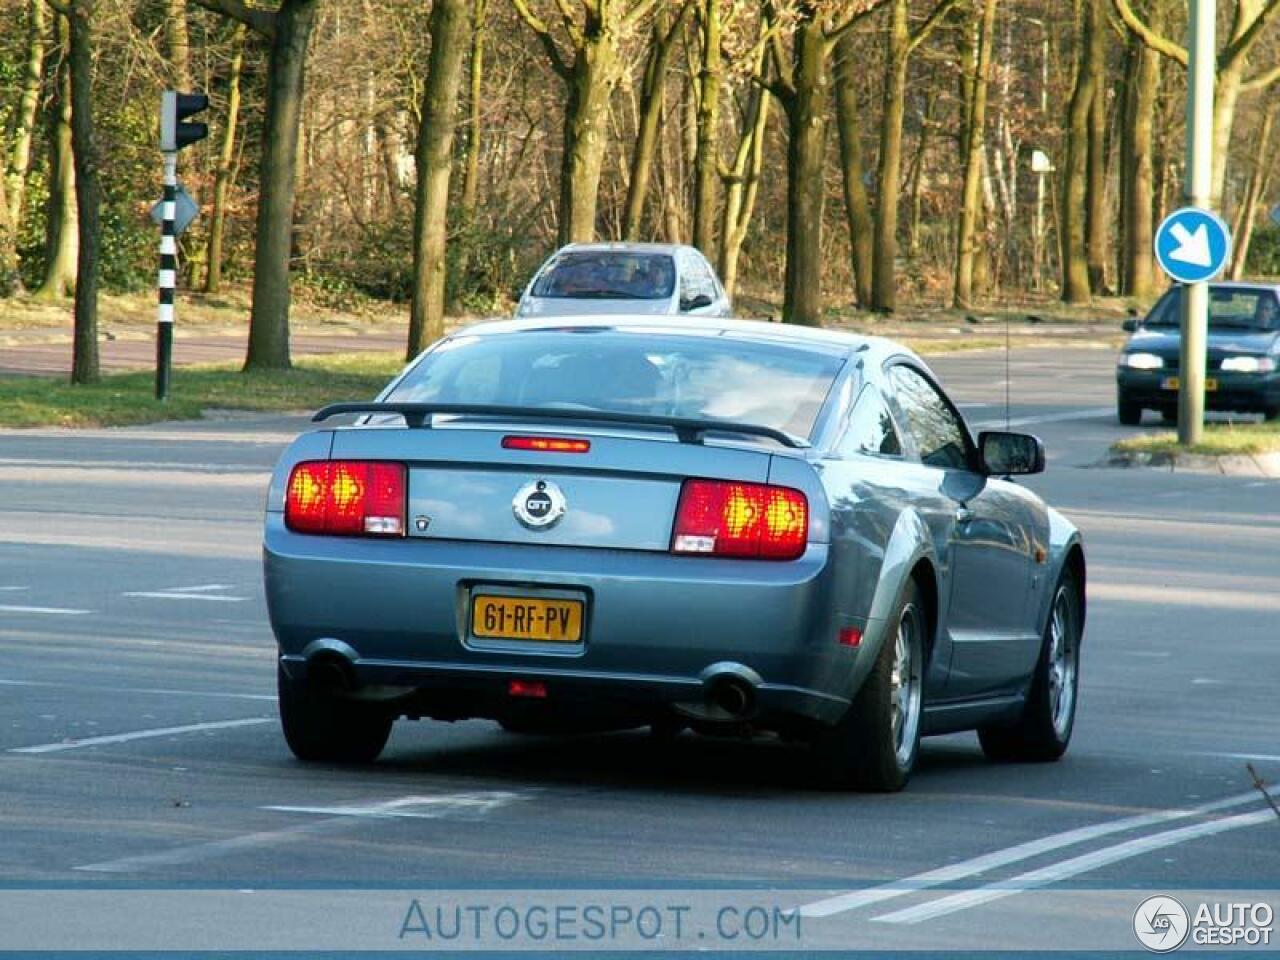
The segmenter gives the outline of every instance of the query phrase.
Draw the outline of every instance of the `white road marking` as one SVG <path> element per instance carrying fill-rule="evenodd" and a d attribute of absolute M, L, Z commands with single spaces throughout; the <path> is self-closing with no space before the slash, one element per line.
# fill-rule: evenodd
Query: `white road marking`
<path fill-rule="evenodd" d="M 1042 423 L 1051 423 L 1091 419 L 1115 414 L 1114 407 L 1099 407 L 1094 408 L 1062 412 L 1062 413 L 1015 417 L 1007 421 L 1002 418 L 979 422 L 971 425 L 977 429 L 984 430 L 999 429 L 1005 426 L 1014 427 L 1024 426 Z"/>
<path fill-rule="evenodd" d="M 277 830 L 263 831 L 141 855 L 74 867 L 78 871 L 108 873 L 130 873 L 156 868 L 180 866 L 290 841 L 300 836 L 317 834 L 351 822 L 352 813 L 342 813 L 319 820 Z M 359 810 L 361 817 L 387 818 L 406 815 L 403 811 L 408 804 L 434 804 L 435 811 L 425 816 L 441 818 L 456 814 L 484 814 L 524 794 L 504 791 L 407 797 L 376 803 L 348 807 L 312 808 L 275 807 L 267 809 L 309 812 L 313 810 Z"/>
<path fill-rule="evenodd" d="M 1214 756 L 1232 759 L 1255 760 L 1259 760 L 1280 762 L 1280 755 L 1256 753 L 1211 753 L 1208 752 L 1199 754 L 1206 756 Z"/>
<path fill-rule="evenodd" d="M 271 718 L 258 717 L 235 720 L 209 722 L 162 728 L 156 728 L 125 733 L 10 749 L 9 753 L 30 754 L 42 754 L 94 746 L 206 731 L 238 728 L 275 722 Z"/>
<path fill-rule="evenodd" d="M 0 679 L 0 686 L 71 689 L 104 693 L 190 697 L 225 698 L 272 702 L 277 700 L 276 695 L 243 693 L 223 691 L 199 691 L 175 689 L 118 687 L 43 681 L 30 681 L 6 679 Z"/>
<path fill-rule="evenodd" d="M 261 809 L 284 812 L 317 814 L 334 817 L 354 817 L 379 818 L 396 817 L 434 819 L 460 811 L 473 811 L 486 813 L 519 798 L 519 794 L 506 791 L 482 791 L 474 793 L 464 793 L 433 796 L 409 796 L 386 802 L 363 805 L 314 806 L 276 805 L 265 806 Z"/>
<path fill-rule="evenodd" d="M 15 605 L 0 605 L 0 612 L 23 613 L 47 615 L 58 615 L 73 616 L 86 615 L 93 612 L 89 610 L 54 607 Z"/>
<path fill-rule="evenodd" d="M 30 589 L 28 586 L 4 585 L 0 587 L 0 592 L 19 592 L 26 591 Z"/>
<path fill-rule="evenodd" d="M 1050 852 L 1113 834 L 1193 817 L 1258 801 L 1260 797 L 1255 790 L 1192 808 L 1167 810 L 1132 816 L 1078 828 L 1015 845 L 886 884 L 838 895 L 802 906 L 799 911 L 803 916 L 825 917 L 918 892 L 971 877 Z"/>
<path fill-rule="evenodd" d="M 237 603 L 243 602 L 245 598 L 241 597 L 218 595 L 178 593 L 159 591 L 139 591 L 122 593 L 123 597 L 168 600 L 190 600 Z"/>
<path fill-rule="evenodd" d="M 172 600 L 195 600 L 240 603 L 246 598 L 226 595 L 220 592 L 232 589 L 231 585 L 219 584 L 205 584 L 186 587 L 174 587 L 153 591 L 139 591 L 122 593 L 124 597 Z"/>
<path fill-rule="evenodd" d="M 913 924 L 968 909 L 1026 891 L 1042 887 L 1125 860 L 1190 841 L 1274 820 L 1276 815 L 1269 808 L 1145 836 L 1108 847 L 972 890 L 964 891 L 916 906 L 872 918 L 873 922 L 900 924 Z"/>

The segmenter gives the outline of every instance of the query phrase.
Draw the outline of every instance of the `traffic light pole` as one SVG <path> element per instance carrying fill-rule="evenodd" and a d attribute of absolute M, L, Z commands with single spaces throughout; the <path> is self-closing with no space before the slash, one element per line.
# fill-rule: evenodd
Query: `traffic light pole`
<path fill-rule="evenodd" d="M 1191 0 L 1187 120 L 1186 174 L 1185 194 L 1189 206 L 1209 210 L 1212 186 L 1214 89 L 1216 70 L 1216 0 Z M 1205 408 L 1206 353 L 1209 299 L 1208 282 L 1185 285 L 1181 299 L 1181 341 L 1178 434 L 1179 444 L 1197 445 L 1202 439 Z"/>
<path fill-rule="evenodd" d="M 159 256 L 155 397 L 161 401 L 167 400 L 171 367 L 177 263 L 176 232 L 175 227 L 177 184 L 176 167 L 177 151 L 165 151 L 161 232 Z"/>

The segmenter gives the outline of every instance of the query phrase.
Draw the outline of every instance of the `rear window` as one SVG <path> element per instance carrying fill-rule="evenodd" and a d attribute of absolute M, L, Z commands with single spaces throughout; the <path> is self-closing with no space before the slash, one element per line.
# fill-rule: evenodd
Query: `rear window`
<path fill-rule="evenodd" d="M 621 251 L 581 251 L 561 254 L 540 274 L 533 286 L 532 295 L 545 298 L 658 300 L 671 297 L 675 283 L 675 266 L 671 256 L 664 254 L 640 253 Z"/>
<path fill-rule="evenodd" d="M 843 363 L 843 357 L 826 351 L 716 337 L 595 330 L 587 331 L 534 331 L 475 337 L 462 336 L 441 344 L 427 355 L 385 399 L 394 402 L 426 402 L 562 408 L 697 419 L 714 419 L 766 426 L 807 437 Z"/>

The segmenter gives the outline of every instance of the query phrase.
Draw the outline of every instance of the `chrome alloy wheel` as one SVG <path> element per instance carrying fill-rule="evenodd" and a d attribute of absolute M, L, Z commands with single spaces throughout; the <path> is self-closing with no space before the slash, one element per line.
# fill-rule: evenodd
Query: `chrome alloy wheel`
<path fill-rule="evenodd" d="M 892 733 L 896 758 L 901 767 L 907 767 L 911 762 L 917 741 L 921 708 L 923 654 L 921 619 L 918 609 L 913 605 L 907 605 L 902 612 L 894 640 L 895 649 L 890 681 L 890 693 L 892 716 Z"/>
<path fill-rule="evenodd" d="M 1078 655 L 1072 605 L 1065 586 L 1060 586 L 1054 598 L 1049 627 L 1048 672 L 1048 700 L 1054 732 L 1061 738 L 1065 736 L 1071 725 L 1076 694 Z"/>

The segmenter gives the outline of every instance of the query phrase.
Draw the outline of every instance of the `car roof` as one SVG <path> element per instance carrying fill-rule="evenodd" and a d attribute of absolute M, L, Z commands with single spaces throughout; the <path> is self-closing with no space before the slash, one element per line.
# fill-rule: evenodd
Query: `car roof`
<path fill-rule="evenodd" d="M 1272 281 L 1259 281 L 1238 280 L 1234 281 L 1218 281 L 1210 283 L 1211 289 L 1265 289 L 1274 292 L 1280 292 L 1280 282 Z"/>
<path fill-rule="evenodd" d="M 582 315 L 555 317 L 534 317 L 489 320 L 459 330 L 451 336 L 486 336 L 525 332 L 583 329 L 640 330 L 655 333 L 673 333 L 706 337 L 729 336 L 761 342 L 803 347 L 846 356 L 861 352 L 874 362 L 900 353 L 923 363 L 911 350 L 892 340 L 845 331 L 761 321 L 679 315 Z"/>
<path fill-rule="evenodd" d="M 696 248 L 681 244 L 642 242 L 596 242 L 592 243 L 572 243 L 558 249 L 552 256 L 567 252 L 628 252 L 664 254 L 674 255 L 682 251 L 692 250 L 697 253 Z"/>

